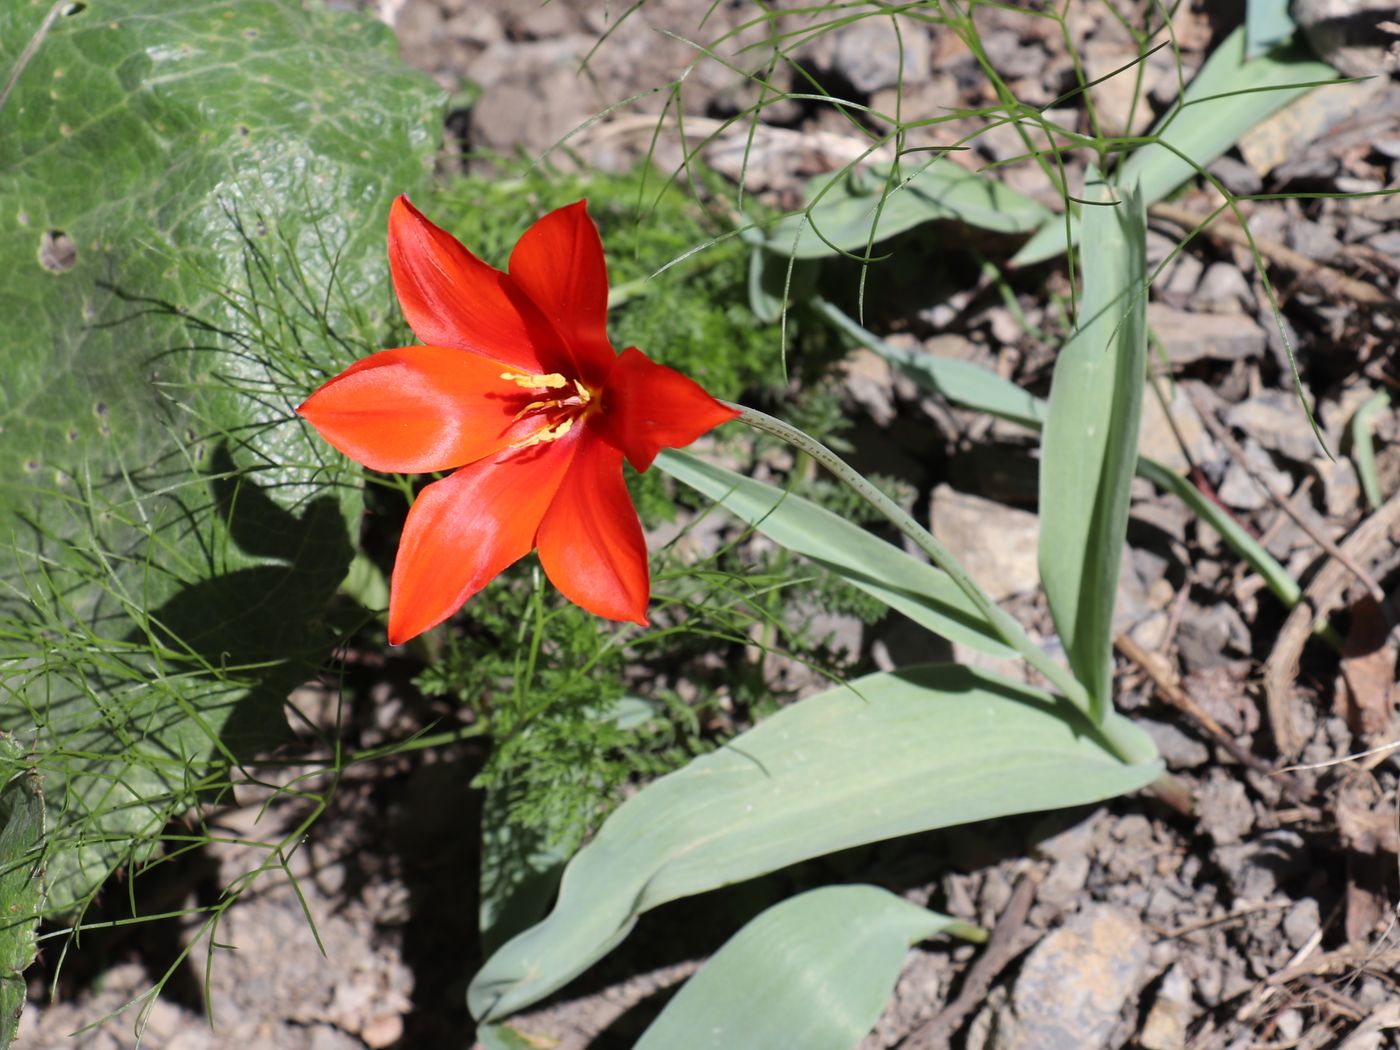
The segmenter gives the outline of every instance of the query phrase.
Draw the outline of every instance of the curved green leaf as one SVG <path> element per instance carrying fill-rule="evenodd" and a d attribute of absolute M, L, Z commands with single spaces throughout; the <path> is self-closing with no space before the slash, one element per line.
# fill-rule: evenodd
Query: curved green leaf
<path fill-rule="evenodd" d="M 804 1050 L 851 1050 L 875 1024 L 890 994 L 909 946 L 945 931 L 981 939 L 982 931 L 911 903 L 883 889 L 863 884 L 814 889 L 769 908 L 738 931 L 681 989 L 643 1035 L 633 1050 L 732 1050 L 737 1047 L 800 1047 Z"/>
<path fill-rule="evenodd" d="M 1001 656 L 1015 655 L 947 573 L 911 555 L 862 528 L 798 496 L 679 451 L 665 451 L 655 460 L 658 467 L 711 499 L 777 543 L 840 576 L 941 637 Z"/>
<path fill-rule="evenodd" d="M 1086 176 L 1086 199 L 1099 205 L 1086 208 L 1083 257 L 1084 287 L 1076 330 L 1058 354 L 1041 443 L 1039 569 L 1048 604 L 1071 666 L 1100 716 L 1112 706 L 1112 621 L 1136 462 L 1146 360 L 1146 218 L 1141 196 L 1133 189 L 1120 197 L 1091 167 Z"/>
<path fill-rule="evenodd" d="M 1118 738 L 1137 740 L 1141 761 L 1127 765 L 1115 758 L 1077 709 L 1038 690 L 958 665 L 934 665 L 888 674 L 871 675 L 792 705 L 712 753 L 649 785 L 619 807 L 565 869 L 556 906 L 546 920 L 515 937 L 489 959 L 469 989 L 469 1006 L 478 1020 L 495 1021 L 557 990 L 625 937 L 640 913 L 665 902 L 755 876 L 818 855 L 886 838 L 999 816 L 1080 804 L 1131 791 L 1152 781 L 1162 770 L 1150 741 L 1124 721 Z"/>
<path fill-rule="evenodd" d="M 938 158 L 900 179 L 890 180 L 890 167 L 878 165 L 812 180 L 807 190 L 809 199 L 821 198 L 808 210 L 783 217 L 768 233 L 766 247 L 780 256 L 804 259 L 827 257 L 846 252 L 864 255 L 873 233 L 876 243 L 929 221 L 952 220 L 1001 233 L 1025 233 L 1038 228 L 1052 216 L 1044 206 L 994 178 L 966 168 L 946 158 Z"/>
<path fill-rule="evenodd" d="M 1149 133 L 1159 139 L 1133 150 L 1115 182 L 1121 186 L 1138 186 L 1146 204 L 1150 207 L 1225 153 L 1246 131 L 1320 84 L 1338 79 L 1334 69 L 1317 59 L 1301 44 L 1291 44 L 1247 61 L 1245 54 L 1245 29 L 1241 26 L 1224 39 L 1208 58 L 1185 91 L 1178 106 L 1169 111 Z M 1062 216 L 1049 220 L 1010 261 L 1013 266 L 1026 266 L 1055 257 L 1067 250 L 1066 223 Z M 1079 221 L 1071 219 L 1069 243 L 1078 243 Z"/>
<path fill-rule="evenodd" d="M 391 304 L 383 244 L 391 196 L 420 185 L 439 134 L 439 89 L 400 62 L 392 33 L 372 19 L 287 0 L 91 0 L 82 4 L 0 3 L 0 67 L 14 84 L 0 111 L 0 315 L 24 321 L 6 326 L 0 428 L 0 724 L 33 741 L 48 795 L 66 800 L 54 819 L 50 903 L 58 911 L 77 905 L 114 866 L 144 852 L 170 816 L 188 804 L 215 762 L 235 760 L 281 735 L 285 694 L 314 668 L 336 636 L 324 608 L 349 564 L 361 505 L 358 478 L 291 411 L 321 380 L 373 347 Z"/>

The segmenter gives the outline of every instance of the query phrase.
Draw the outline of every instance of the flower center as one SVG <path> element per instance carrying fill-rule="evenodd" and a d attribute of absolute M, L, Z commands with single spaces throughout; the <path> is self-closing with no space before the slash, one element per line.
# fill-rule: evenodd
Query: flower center
<path fill-rule="evenodd" d="M 545 425 L 520 441 L 513 442 L 509 448 L 521 449 L 558 440 L 570 432 L 578 418 L 585 414 L 593 400 L 593 393 L 578 380 L 571 380 L 558 373 L 535 374 L 504 372 L 499 377 L 532 392 L 560 391 L 557 396 L 531 401 L 515 414 L 512 423 L 533 415 L 545 420 Z"/>

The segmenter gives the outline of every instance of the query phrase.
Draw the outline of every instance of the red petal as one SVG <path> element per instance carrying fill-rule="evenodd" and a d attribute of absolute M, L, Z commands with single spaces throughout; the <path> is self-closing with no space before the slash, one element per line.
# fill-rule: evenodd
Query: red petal
<path fill-rule="evenodd" d="M 613 620 L 628 620 L 647 626 L 646 609 L 649 597 L 649 570 L 643 533 L 623 479 L 621 451 L 586 431 L 580 440 L 578 452 L 539 527 L 537 539 L 541 564 L 550 580 L 571 601 L 594 614 Z"/>
<path fill-rule="evenodd" d="M 513 416 L 528 403 L 530 394 L 515 383 L 500 377 L 512 366 L 459 350 L 433 346 L 416 346 L 382 351 L 357 362 L 319 388 L 298 410 L 329 443 L 356 461 L 378 471 L 424 472 L 449 469 L 484 458 L 518 437 Z"/>
<path fill-rule="evenodd" d="M 402 195 L 395 200 L 389 218 L 389 262 L 397 296 L 410 327 L 423 343 L 471 351 L 534 374 L 558 371 L 566 362 L 557 347 L 558 339 L 535 308 L 507 276 L 474 256 L 455 238 L 426 219 Z"/>
<path fill-rule="evenodd" d="M 603 408 L 600 428 L 607 440 L 621 449 L 637 471 L 646 471 L 662 448 L 677 448 L 688 444 L 714 427 L 737 417 L 738 413 L 714 399 L 692 380 L 668 367 L 657 364 L 636 348 L 627 348 L 616 360 L 603 389 Z"/>
<path fill-rule="evenodd" d="M 388 636 L 391 644 L 400 644 L 441 622 L 503 570 L 532 549 L 537 530 L 581 442 L 568 438 L 525 449 L 509 449 L 463 468 L 423 489 L 411 507 L 402 535 L 391 581 Z"/>
<path fill-rule="evenodd" d="M 605 258 L 597 229 L 588 214 L 583 200 L 546 214 L 525 232 L 516 245 L 509 260 L 510 277 L 525 291 L 564 340 L 573 358 L 574 372 L 567 373 L 593 387 L 601 383 L 616 356 L 606 332 L 608 286 Z"/>

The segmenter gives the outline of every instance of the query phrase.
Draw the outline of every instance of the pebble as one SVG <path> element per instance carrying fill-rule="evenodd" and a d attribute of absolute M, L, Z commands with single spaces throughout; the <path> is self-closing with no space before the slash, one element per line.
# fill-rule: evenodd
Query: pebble
<path fill-rule="evenodd" d="M 1191 981 L 1183 967 L 1179 964 L 1171 967 L 1163 978 L 1138 1037 L 1138 1043 L 1142 1050 L 1181 1050 L 1186 1046 L 1187 1028 L 1198 1010 L 1193 1001 Z"/>
<path fill-rule="evenodd" d="M 1200 741 L 1188 735 L 1172 723 L 1143 718 L 1139 718 L 1136 723 L 1153 741 L 1168 767 L 1172 769 L 1192 769 L 1203 765 L 1209 760 L 1210 754 L 1208 747 Z"/>
<path fill-rule="evenodd" d="M 1279 453 L 1294 461 L 1306 462 L 1318 454 L 1319 448 L 1302 404 L 1296 394 L 1291 389 L 1265 389 L 1226 410 L 1224 421 L 1255 439 L 1262 447 Z"/>
<path fill-rule="evenodd" d="M 1119 908 L 1103 904 L 1090 906 L 1043 939 L 1028 955 L 1014 986 L 1008 1006 L 1003 1010 L 987 1044 L 991 1050 L 1077 1050 L 1108 1045 L 1107 1040 L 1122 1011 L 1142 983 L 1149 954 L 1148 936 L 1138 917 Z"/>
<path fill-rule="evenodd" d="M 1202 314 L 1179 311 L 1160 303 L 1149 303 L 1147 309 L 1148 322 L 1162 343 L 1172 364 L 1180 366 L 1203 360 L 1245 360 L 1262 356 L 1268 345 L 1266 333 L 1253 319 L 1243 314 Z"/>
<path fill-rule="evenodd" d="M 1211 770 L 1207 780 L 1196 790 L 1196 809 L 1199 825 L 1220 845 L 1240 842 L 1254 826 L 1254 813 L 1244 784 L 1232 778 L 1227 771 L 1217 768 Z"/>
<path fill-rule="evenodd" d="M 1199 283 L 1192 305 L 1196 308 L 1218 313 L 1235 313 L 1249 310 L 1253 304 L 1254 297 L 1248 280 L 1237 266 L 1218 260 L 1207 267 Z"/>
<path fill-rule="evenodd" d="M 1304 898 L 1299 900 L 1289 909 L 1282 922 L 1282 929 L 1292 948 L 1299 949 L 1320 928 L 1320 909 L 1317 901 L 1312 898 Z"/>
<path fill-rule="evenodd" d="M 1038 553 L 1039 519 L 1035 514 L 956 490 L 941 483 L 932 491 L 930 517 L 934 536 L 948 547 L 970 574 L 995 602 L 1036 588 L 1039 584 Z"/>

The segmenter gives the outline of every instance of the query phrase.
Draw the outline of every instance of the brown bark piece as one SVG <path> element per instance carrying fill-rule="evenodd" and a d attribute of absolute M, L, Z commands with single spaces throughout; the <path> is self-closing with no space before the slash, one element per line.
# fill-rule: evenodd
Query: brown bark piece
<path fill-rule="evenodd" d="M 1264 668 L 1264 680 L 1269 720 L 1279 754 L 1289 758 L 1296 757 L 1306 742 L 1297 723 L 1294 687 L 1303 648 L 1312 631 L 1315 620 L 1337 606 L 1354 575 L 1341 561 L 1331 559 L 1322 566 L 1285 622 Z M 1400 524 L 1400 493 L 1397 493 L 1357 527 L 1340 545 L 1352 563 L 1371 565 L 1389 552 L 1392 545 L 1391 530 Z"/>
<path fill-rule="evenodd" d="M 1391 627 L 1381 606 L 1368 594 L 1352 605 L 1351 625 L 1341 653 L 1341 687 L 1337 692 L 1340 712 L 1354 733 L 1369 747 L 1383 742 L 1390 738 L 1395 712 L 1394 696 L 1397 658 L 1396 647 L 1390 639 Z"/>

